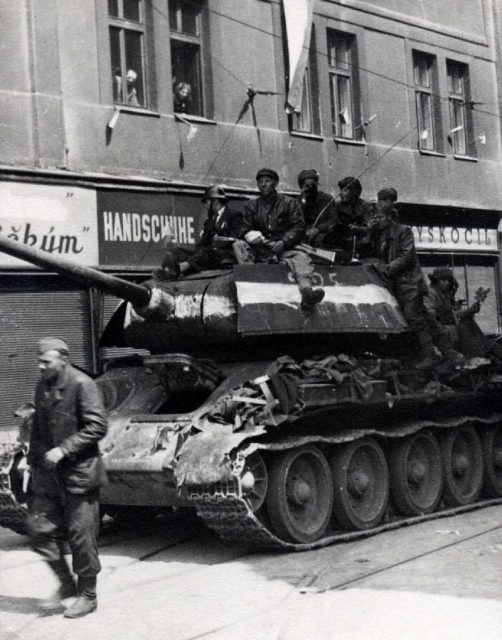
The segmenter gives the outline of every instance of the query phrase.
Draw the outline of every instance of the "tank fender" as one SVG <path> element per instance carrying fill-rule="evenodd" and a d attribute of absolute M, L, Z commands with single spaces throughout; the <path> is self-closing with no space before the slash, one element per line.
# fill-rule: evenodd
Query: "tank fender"
<path fill-rule="evenodd" d="M 177 486 L 188 485 L 209 484 L 231 480 L 233 476 L 230 456 L 231 452 L 249 438 L 255 438 L 265 433 L 265 427 L 259 426 L 252 431 L 237 433 L 231 433 L 201 432 L 189 438 L 182 447 L 173 467 Z"/>

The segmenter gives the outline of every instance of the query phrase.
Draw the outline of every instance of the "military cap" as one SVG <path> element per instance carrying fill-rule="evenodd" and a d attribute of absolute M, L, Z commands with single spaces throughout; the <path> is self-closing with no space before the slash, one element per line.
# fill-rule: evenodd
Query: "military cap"
<path fill-rule="evenodd" d="M 51 350 L 55 350 L 59 352 L 63 355 L 69 355 L 69 348 L 67 344 L 64 340 L 54 337 L 47 337 L 38 341 L 38 353 L 41 354 Z"/>
<path fill-rule="evenodd" d="M 452 270 L 446 267 L 436 267 L 432 273 L 428 275 L 431 282 L 435 282 L 442 279 L 447 279 L 453 281 L 455 280 L 455 278 Z"/>
<path fill-rule="evenodd" d="M 319 180 L 319 175 L 317 170 L 315 169 L 305 169 L 299 172 L 297 179 L 298 183 L 298 185 L 301 187 L 304 181 L 308 179 L 314 179 L 317 183 Z"/>
<path fill-rule="evenodd" d="M 378 200 L 387 200 L 393 202 L 397 202 L 398 198 L 397 190 L 391 187 L 387 187 L 389 188 L 380 189 L 382 190 L 378 191 L 377 196 Z"/>
<path fill-rule="evenodd" d="M 222 186 L 216 185 L 212 185 L 206 189 L 202 202 L 206 202 L 212 199 L 222 200 L 226 201 L 228 199 L 224 190 Z"/>
<path fill-rule="evenodd" d="M 278 173 L 274 170 L 269 168 L 262 168 L 257 172 L 256 177 L 256 181 L 257 181 L 262 177 L 268 177 L 278 182 L 279 181 L 279 177 Z"/>
<path fill-rule="evenodd" d="M 362 186 L 359 180 L 354 177 L 349 176 L 342 179 L 338 182 L 338 186 L 341 191 L 347 188 L 355 195 L 358 197 L 362 194 Z"/>

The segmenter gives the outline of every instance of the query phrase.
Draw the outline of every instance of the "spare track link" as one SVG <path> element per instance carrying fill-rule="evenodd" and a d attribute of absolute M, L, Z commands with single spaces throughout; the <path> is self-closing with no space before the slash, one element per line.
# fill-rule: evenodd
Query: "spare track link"
<path fill-rule="evenodd" d="M 285 551 L 305 551 L 324 547 L 340 542 L 347 542 L 372 536 L 376 534 L 414 524 L 452 516 L 490 506 L 502 504 L 502 498 L 485 499 L 466 505 L 438 510 L 433 513 L 419 516 L 394 518 L 372 529 L 352 531 L 335 531 L 312 543 L 293 543 L 282 540 L 273 534 L 254 514 L 244 499 L 238 495 L 237 483 L 224 483 L 216 486 L 191 486 L 188 491 L 190 501 L 195 507 L 198 515 L 204 520 L 205 524 L 217 533 L 221 538 L 238 543 L 243 543 L 263 549 L 273 549 Z"/>

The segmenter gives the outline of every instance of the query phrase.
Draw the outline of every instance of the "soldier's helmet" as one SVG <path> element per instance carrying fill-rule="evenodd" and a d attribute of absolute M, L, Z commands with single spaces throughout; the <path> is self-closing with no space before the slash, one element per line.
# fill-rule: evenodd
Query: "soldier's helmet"
<path fill-rule="evenodd" d="M 206 202 L 209 200 L 215 199 L 225 201 L 228 199 L 224 190 L 221 186 L 217 185 L 213 185 L 207 188 L 203 198 L 202 197 L 202 202 Z"/>

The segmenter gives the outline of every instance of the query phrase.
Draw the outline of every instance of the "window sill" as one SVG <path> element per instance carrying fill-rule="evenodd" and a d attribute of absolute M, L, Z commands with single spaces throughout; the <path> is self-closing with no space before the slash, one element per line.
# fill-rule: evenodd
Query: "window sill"
<path fill-rule="evenodd" d="M 366 146 L 366 142 L 362 140 L 349 139 L 337 137 L 332 138 L 334 139 L 335 144 L 345 144 L 350 145 L 359 146 L 363 147 Z"/>
<path fill-rule="evenodd" d="M 324 137 L 317 134 L 313 134 L 311 133 L 293 130 L 288 133 L 292 136 L 295 137 L 310 139 L 319 141 L 323 142 L 324 141 Z"/>
<path fill-rule="evenodd" d="M 120 112 L 137 114 L 142 115 L 149 117 L 155 117 L 160 118 L 160 113 L 155 111 L 150 110 L 146 108 L 129 106 L 127 105 L 119 105 L 114 105 L 114 109 Z"/>
<path fill-rule="evenodd" d="M 431 150 L 421 149 L 419 149 L 419 153 L 422 155 L 446 158 L 446 154 Z"/>
<path fill-rule="evenodd" d="M 200 116 L 193 115 L 189 114 L 174 113 L 174 116 L 177 121 L 185 121 L 202 124 L 216 125 L 217 121 Z"/>
<path fill-rule="evenodd" d="M 478 158 L 476 157 L 464 155 L 455 154 L 453 155 L 454 159 L 469 162 L 478 162 Z"/>

